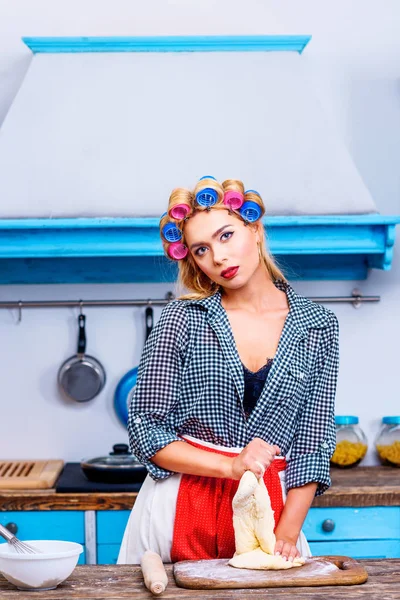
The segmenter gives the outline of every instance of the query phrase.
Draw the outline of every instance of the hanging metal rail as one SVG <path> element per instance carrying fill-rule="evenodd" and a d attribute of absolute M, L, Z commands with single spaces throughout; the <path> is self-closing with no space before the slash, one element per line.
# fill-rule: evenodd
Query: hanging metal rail
<path fill-rule="evenodd" d="M 22 309 L 33 308 L 66 308 L 77 307 L 81 309 L 84 307 L 123 307 L 146 306 L 150 305 L 155 306 L 163 306 L 175 298 L 172 292 L 168 292 L 164 299 L 150 299 L 90 300 L 65 300 L 33 301 L 12 301 L 0 302 L 0 309 L 18 309 L 21 313 Z M 380 296 L 363 296 L 358 289 L 354 289 L 351 296 L 346 296 L 310 297 L 310 299 L 319 303 L 351 303 L 356 309 L 363 303 L 376 302 L 380 302 Z"/>

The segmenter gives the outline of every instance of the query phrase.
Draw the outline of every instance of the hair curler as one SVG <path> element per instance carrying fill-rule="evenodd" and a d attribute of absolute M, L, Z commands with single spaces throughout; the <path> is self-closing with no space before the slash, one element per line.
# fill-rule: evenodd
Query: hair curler
<path fill-rule="evenodd" d="M 190 206 L 186 204 L 180 203 L 182 204 L 177 204 L 170 209 L 169 212 L 169 216 L 174 219 L 179 220 L 185 219 L 190 212 L 191 210 Z"/>
<path fill-rule="evenodd" d="M 242 217 L 249 222 L 254 222 L 258 220 L 261 216 L 261 209 L 259 205 L 255 202 L 251 201 L 246 201 L 239 210 Z"/>
<path fill-rule="evenodd" d="M 177 260 L 181 260 L 186 257 L 189 251 L 188 247 L 187 246 L 180 242 L 173 242 L 168 246 L 167 250 L 168 254 L 172 259 Z"/>
<path fill-rule="evenodd" d="M 218 198 L 218 194 L 216 190 L 212 188 L 205 188 L 198 191 L 195 198 L 196 202 L 201 206 L 208 208 L 212 206 L 217 202 Z M 215 181 L 217 180 L 212 176 L 206 176 L 201 177 L 199 181 L 206 179 L 211 179 Z"/>
<path fill-rule="evenodd" d="M 233 190 L 229 190 L 224 193 L 224 197 L 223 201 L 225 205 L 226 205 L 233 210 L 236 210 L 240 209 L 244 202 L 244 197 L 242 193 L 238 191 Z"/>
<path fill-rule="evenodd" d="M 170 223 L 166 223 L 162 229 L 162 233 L 166 241 L 171 242 L 177 242 L 181 239 L 182 235 L 182 234 L 179 228 L 173 223 L 168 222 Z"/>

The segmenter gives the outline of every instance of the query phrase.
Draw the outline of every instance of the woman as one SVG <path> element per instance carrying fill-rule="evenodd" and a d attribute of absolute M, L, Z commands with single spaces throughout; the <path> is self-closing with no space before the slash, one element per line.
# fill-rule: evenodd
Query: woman
<path fill-rule="evenodd" d="M 158 552 L 166 562 L 188 559 L 232 557 L 234 550 L 231 502 L 242 474 L 249 469 L 258 477 L 264 477 L 274 510 L 276 543 L 275 552 L 288 560 L 311 554 L 301 528 L 314 496 L 322 494 L 330 485 L 329 460 L 335 448 L 334 402 L 338 368 L 338 323 L 334 313 L 294 292 L 267 251 L 261 218 L 265 211 L 261 196 L 254 190 L 245 191 L 241 181 L 231 180 L 220 183 L 208 176 L 199 181 L 193 192 L 180 188 L 172 192 L 167 213 L 161 218 L 160 227 L 164 248 L 169 257 L 178 262 L 180 281 L 191 293 L 167 304 L 144 348 L 130 410 L 129 433 L 132 450 L 149 472 L 136 501 L 127 526 L 118 563 L 138 563 L 146 548 Z"/>

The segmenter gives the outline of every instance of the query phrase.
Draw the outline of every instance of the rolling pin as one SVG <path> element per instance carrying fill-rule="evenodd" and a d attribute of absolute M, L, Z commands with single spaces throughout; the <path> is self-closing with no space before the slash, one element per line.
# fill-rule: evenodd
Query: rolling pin
<path fill-rule="evenodd" d="M 165 590 L 168 583 L 168 579 L 161 557 L 153 551 L 148 550 L 141 556 L 141 565 L 145 586 L 155 595 L 161 595 Z"/>

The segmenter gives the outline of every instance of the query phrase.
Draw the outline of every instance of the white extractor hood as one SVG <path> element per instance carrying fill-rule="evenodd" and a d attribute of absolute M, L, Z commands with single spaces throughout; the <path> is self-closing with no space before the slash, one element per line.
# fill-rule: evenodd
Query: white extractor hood
<path fill-rule="evenodd" d="M 268 215 L 364 214 L 376 212 L 376 207 L 346 148 L 326 118 L 313 90 L 304 60 L 299 52 L 249 51 L 193 52 L 129 52 L 121 45 L 119 50 L 76 51 L 72 46 L 70 52 L 37 52 L 0 131 L 0 218 L 97 217 L 159 216 L 165 211 L 170 190 L 178 186 L 193 187 L 201 176 L 210 174 L 221 180 L 228 178 L 242 179 L 246 187 L 257 189 L 265 200 Z"/>

